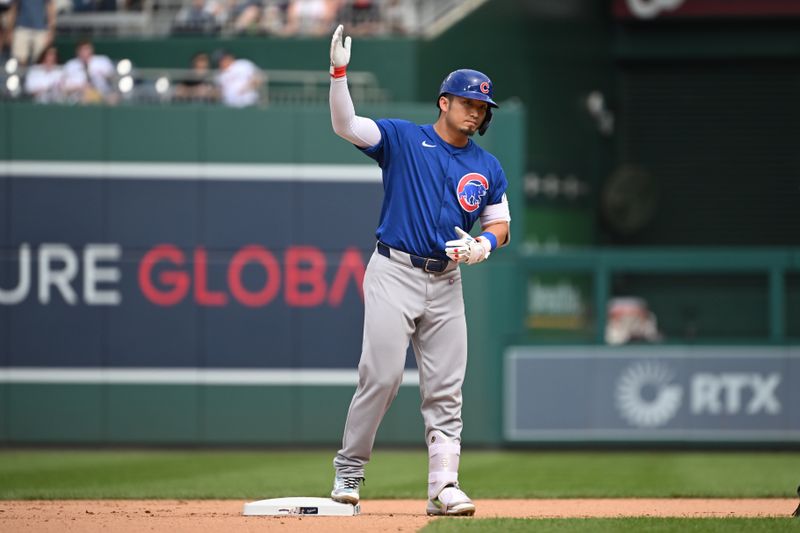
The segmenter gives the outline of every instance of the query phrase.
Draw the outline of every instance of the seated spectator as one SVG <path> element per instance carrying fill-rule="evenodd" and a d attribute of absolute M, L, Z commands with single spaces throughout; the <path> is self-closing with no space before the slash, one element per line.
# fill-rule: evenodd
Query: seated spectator
<path fill-rule="evenodd" d="M 206 0 L 191 0 L 191 3 L 180 10 L 177 15 L 173 27 L 173 33 L 215 33 L 219 31 L 220 26 L 213 10 L 214 6 L 206 3 Z"/>
<path fill-rule="evenodd" d="M 352 35 L 373 35 L 379 33 L 381 29 L 381 19 L 378 6 L 374 0 L 346 0 L 344 4 L 339 11 L 337 18 L 338 21 L 342 21 L 349 26 L 348 32 Z"/>
<path fill-rule="evenodd" d="M 4 62 L 8 58 L 7 51 L 11 43 L 12 29 L 6 22 L 11 6 L 11 0 L 0 0 L 0 61 Z"/>
<path fill-rule="evenodd" d="M 186 102 L 213 102 L 218 100 L 218 92 L 213 80 L 210 68 L 210 60 L 206 53 L 201 52 L 194 55 L 192 61 L 192 71 L 183 79 L 178 81 L 175 87 L 174 100 Z"/>
<path fill-rule="evenodd" d="M 231 0 L 230 5 L 230 13 L 229 17 L 232 24 L 233 31 L 236 33 L 244 33 L 257 31 L 263 7 L 261 0 Z"/>
<path fill-rule="evenodd" d="M 62 86 L 63 82 L 63 70 L 58 64 L 58 54 L 57 49 L 53 46 L 48 46 L 41 55 L 37 64 L 31 67 L 26 74 L 24 88 L 26 93 L 32 96 L 34 101 L 40 103 L 57 103 L 63 101 L 64 94 Z"/>
<path fill-rule="evenodd" d="M 55 32 L 56 16 L 56 10 L 54 0 L 13 0 L 8 11 L 8 26 L 14 30 L 11 44 L 12 56 L 16 58 L 21 65 L 27 65 L 38 59 L 46 47 L 52 43 Z"/>
<path fill-rule="evenodd" d="M 287 21 L 284 35 L 301 35 L 318 36 L 327 35 L 332 29 L 339 2 L 335 0 L 291 0 L 287 12 Z"/>
<path fill-rule="evenodd" d="M 391 34 L 396 34 L 405 35 L 413 33 L 416 28 L 416 11 L 415 7 L 410 0 L 388 0 L 383 9 L 383 16 L 385 31 Z"/>
<path fill-rule="evenodd" d="M 113 104 L 117 102 L 118 96 L 112 85 L 112 80 L 116 73 L 112 61 L 106 56 L 94 54 L 94 48 L 92 42 L 84 39 L 79 41 L 76 47 L 76 57 L 67 62 L 64 66 L 64 90 L 68 99 L 82 103 L 99 103 L 104 102 Z"/>
<path fill-rule="evenodd" d="M 72 0 L 72 12 L 86 12 L 109 11 L 117 11 L 117 0 Z"/>
<path fill-rule="evenodd" d="M 246 59 L 236 59 L 234 55 L 227 51 L 223 51 L 218 54 L 220 58 L 218 62 L 219 70 L 217 77 L 217 82 L 220 91 L 222 103 L 232 107 L 244 107 L 258 104 L 259 98 L 259 90 L 264 81 L 264 76 L 255 64 Z"/>
<path fill-rule="evenodd" d="M 261 15 L 261 28 L 264 33 L 272 35 L 283 35 L 286 24 L 286 14 L 289 4 L 288 0 L 268 0 Z"/>

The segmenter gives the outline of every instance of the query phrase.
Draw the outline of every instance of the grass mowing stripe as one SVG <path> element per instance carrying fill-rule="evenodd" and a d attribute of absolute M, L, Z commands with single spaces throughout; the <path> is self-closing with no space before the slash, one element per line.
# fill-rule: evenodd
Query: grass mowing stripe
<path fill-rule="evenodd" d="M 686 532 L 721 533 L 746 532 L 750 533 L 790 531 L 796 533 L 800 530 L 800 521 L 789 518 L 702 518 L 698 519 L 680 518 L 609 518 L 587 519 L 490 519 L 440 518 L 428 524 L 420 533 L 437 533 L 466 532 L 473 533 L 494 532 L 577 533 L 619 533 L 647 531 L 649 533 L 682 533 Z"/>
<path fill-rule="evenodd" d="M 551 497 L 768 497 L 791 496 L 790 488 L 799 482 L 796 466 L 800 453 L 721 453 L 675 452 L 516 452 L 502 453 L 489 452 L 478 457 L 465 453 L 462 457 L 461 480 L 475 498 Z M 524 484 L 507 483 L 508 479 L 526 480 Z"/>
<path fill-rule="evenodd" d="M 248 499 L 299 495 L 324 497 L 328 495 L 333 475 L 332 451 L 133 451 L 17 451 L 0 451 L 0 499 L 119 498 L 225 498 Z M 462 455 L 460 480 L 472 498 L 635 497 L 793 497 L 799 478 L 800 453 L 597 452 L 467 451 Z M 364 498 L 425 498 L 427 471 L 427 454 L 423 451 L 389 451 L 377 449 L 367 470 L 367 485 L 361 490 Z"/>

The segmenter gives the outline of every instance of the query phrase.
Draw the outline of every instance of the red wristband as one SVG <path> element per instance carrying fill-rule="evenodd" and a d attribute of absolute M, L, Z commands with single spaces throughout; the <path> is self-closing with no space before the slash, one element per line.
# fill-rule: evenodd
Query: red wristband
<path fill-rule="evenodd" d="M 331 74 L 332 79 L 333 78 L 340 78 L 345 76 L 346 74 L 346 64 L 345 66 L 337 67 L 333 67 Z"/>

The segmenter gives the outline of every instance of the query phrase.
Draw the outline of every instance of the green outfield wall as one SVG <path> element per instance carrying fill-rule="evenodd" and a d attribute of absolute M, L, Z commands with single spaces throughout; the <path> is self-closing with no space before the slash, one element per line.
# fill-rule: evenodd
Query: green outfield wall
<path fill-rule="evenodd" d="M 492 0 L 435 39 L 357 38 L 351 69 L 373 72 L 393 102 L 383 107 L 357 105 L 359 114 L 433 121 L 435 92 L 445 72 L 468 65 L 491 75 L 501 108 L 482 144 L 499 157 L 509 176 L 513 243 L 477 269 L 463 269 L 471 349 L 464 400 L 465 442 L 490 445 L 503 443 L 504 352 L 508 346 L 602 345 L 609 297 L 644 297 L 656 317 L 671 357 L 699 347 L 754 347 L 754 353 L 777 353 L 800 342 L 800 299 L 797 130 L 798 18 L 614 19 L 610 3 L 587 0 L 565 3 Z M 227 377 L 202 373 L 231 358 L 239 370 L 264 352 L 268 368 L 344 370 L 356 368 L 359 342 L 359 302 L 352 275 L 338 298 L 310 310 L 292 304 L 286 281 L 292 253 L 324 258 L 326 287 L 333 287 L 348 248 L 366 261 L 380 198 L 380 184 L 367 170 L 369 160 L 331 133 L 326 105 L 242 110 L 194 106 L 46 107 L 4 103 L 0 105 L 0 288 L 13 288 L 23 243 L 32 245 L 32 277 L 42 244 L 62 243 L 78 259 L 86 243 L 120 243 L 119 269 L 124 283 L 135 279 L 145 254 L 160 243 L 175 247 L 186 267 L 177 274 L 197 285 L 197 273 L 207 277 L 207 292 L 190 292 L 172 309 L 151 304 L 134 286 L 123 285 L 123 310 L 57 303 L 39 310 L 34 276 L 29 298 L 17 307 L 0 305 L 0 362 L 1 368 L 74 366 L 79 369 L 179 366 L 204 371 L 193 377 L 181 372 L 160 385 L 115 374 L 100 383 L 97 373 L 43 383 L 19 374 L 0 383 L 0 443 L 336 443 L 353 384 L 305 384 L 292 376 L 282 385 L 269 376 L 260 384 L 226 384 Z M 179 38 L 148 40 L 99 38 L 97 51 L 145 67 L 187 68 L 192 54 L 226 48 L 266 69 L 325 70 L 329 39 Z M 242 247 L 255 244 L 275 255 L 282 281 L 277 303 L 255 311 L 238 304 L 225 278 Z M 417 387 L 404 385 L 379 434 L 378 443 L 419 443 L 422 432 Z M 589 94 L 602 95 L 614 126 L 609 130 L 586 107 Z M 356 200 L 371 207 L 348 219 L 331 214 Z M 773 383 L 755 361 L 748 370 L 752 382 Z M 255 291 L 263 273 L 242 272 L 241 284 Z M 72 40 L 57 43 L 63 59 L 72 56 Z M 713 373 L 739 376 L 735 367 L 713 366 Z M 281 236 L 274 230 L 288 219 L 297 227 Z M 624 193 L 609 207 L 610 183 Z M 324 183 L 332 171 L 342 183 Z M 637 357 L 636 345 L 619 350 Z M 303 287 L 291 294 L 302 303 Z M 77 330 L 82 342 L 68 341 Z M 225 354 L 226 342 L 239 348 Z"/>
<path fill-rule="evenodd" d="M 33 251 L 30 295 L 16 304 L 0 306 L 0 441 L 5 443 L 164 444 L 337 444 L 354 383 L 352 373 L 358 361 L 361 305 L 354 282 L 345 277 L 342 303 L 304 307 L 302 285 L 289 297 L 289 272 L 301 272 L 286 259 L 293 246 L 312 247 L 326 257 L 328 287 L 332 287 L 342 260 L 342 243 L 367 258 L 380 199 L 379 177 L 355 178 L 375 166 L 329 131 L 328 109 L 312 107 L 241 111 L 206 107 L 44 107 L 26 104 L 0 104 L 1 207 L 0 297 L 19 284 L 21 248 L 26 242 Z M 515 234 L 512 245 L 478 268 L 463 268 L 471 353 L 464 393 L 464 441 L 493 446 L 503 442 L 504 354 L 507 347 L 555 342 L 529 328 L 542 309 L 534 305 L 541 275 L 561 279 L 585 278 L 586 305 L 564 311 L 582 324 L 580 341 L 586 345 L 603 344 L 605 302 L 612 296 L 660 290 L 652 299 L 667 344 L 679 351 L 686 345 L 738 346 L 793 345 L 800 341 L 800 266 L 797 249 L 736 248 L 712 250 L 666 248 L 530 251 Z M 121 305 L 97 307 L 85 298 L 78 275 L 74 281 L 78 302 L 68 305 L 54 288 L 47 306 L 37 296 L 36 250 L 60 242 L 78 258 L 86 243 L 118 243 Z M 242 245 L 261 245 L 278 258 L 282 294 L 269 305 L 249 310 L 236 303 L 224 271 Z M 490 133 L 479 141 L 501 159 L 509 178 L 514 228 L 524 224 L 525 210 L 520 208 L 525 137 L 523 107 L 508 104 L 498 111 Z M 193 288 L 177 305 L 154 304 L 135 282 L 144 279 L 163 292 L 157 268 L 149 278 L 142 269 L 143 257 L 165 242 L 177 249 Z M 422 434 L 418 391 L 412 379 L 402 388 L 379 433 L 378 444 L 419 444 Z M 426 104 L 364 109 L 369 116 L 395 116 L 423 122 L 432 119 L 433 110 Z M 244 275 L 239 281 L 252 292 L 264 281 Z M 95 288 L 108 293 L 114 286 L 106 281 Z M 357 218 L 347 207 L 362 202 L 355 210 L 368 218 Z M 636 345 L 619 350 L 636 358 Z M 277 222 L 261 215 L 278 212 Z M 669 316 L 685 317 L 673 324 Z"/>
<path fill-rule="evenodd" d="M 328 107 L 234 110 L 211 107 L 71 107 L 1 104 L 0 145 L 0 299 L 0 443 L 173 444 L 335 444 L 340 437 L 355 382 L 363 312 L 351 259 L 366 263 L 372 250 L 381 194 L 379 169 L 356 149 L 332 134 Z M 492 309 L 512 290 L 508 259 L 487 270 L 463 273 L 472 344 L 465 396 L 465 437 L 478 444 L 500 443 L 500 357 Z M 509 179 L 512 210 L 519 211 L 524 134 L 522 106 L 510 104 L 497 113 L 490 133 L 478 141 L 501 160 Z M 423 441 L 418 389 L 412 381 L 402 388 L 379 433 L 378 443 L 409 444 Z M 78 273 L 68 279 L 67 290 L 53 285 L 44 300 L 40 293 L 45 248 L 61 255 L 51 265 L 56 272 L 73 260 Z M 362 109 L 363 114 L 428 122 L 436 118 L 433 106 L 408 104 Z M 243 249 L 255 246 L 266 256 L 278 258 L 274 268 L 231 270 Z M 267 304 L 245 307 L 241 296 L 258 294 L 265 282 L 275 276 L 278 295 Z M 85 255 L 90 248 L 112 254 L 89 268 Z M 103 304 L 87 296 L 87 284 L 117 300 Z M 116 272 L 102 281 L 90 280 L 92 267 Z M 188 288 L 182 292 L 163 275 L 182 276 Z M 322 278 L 308 282 L 313 267 L 323 264 Z M 315 300 L 315 288 L 326 287 L 323 300 Z"/>

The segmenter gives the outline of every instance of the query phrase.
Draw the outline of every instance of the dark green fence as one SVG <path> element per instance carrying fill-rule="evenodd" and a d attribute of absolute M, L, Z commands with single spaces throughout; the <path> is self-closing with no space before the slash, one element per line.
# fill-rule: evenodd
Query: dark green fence
<path fill-rule="evenodd" d="M 684 305 L 696 306 L 700 328 L 689 339 L 678 329 L 667 335 L 667 341 L 698 343 L 753 342 L 763 344 L 781 344 L 797 340 L 800 324 L 800 315 L 795 303 L 800 295 L 792 281 L 800 269 L 800 249 L 744 248 L 692 249 L 639 248 L 633 249 L 599 248 L 527 255 L 520 258 L 520 285 L 524 285 L 526 276 L 536 273 L 550 272 L 561 275 L 584 274 L 591 278 L 592 292 L 587 310 L 591 316 L 594 343 L 603 344 L 606 325 L 606 304 L 612 296 L 647 296 L 647 291 L 660 286 L 664 291 L 647 298 L 657 317 L 677 313 L 674 309 L 658 307 L 669 305 L 666 295 L 678 294 Z M 626 276 L 638 277 L 642 282 L 619 280 Z"/>

